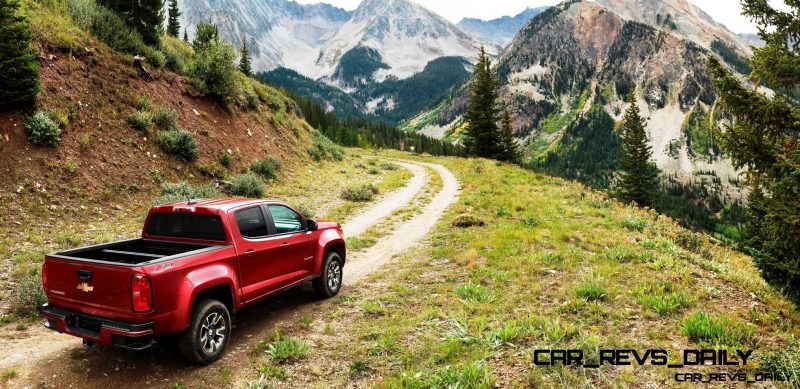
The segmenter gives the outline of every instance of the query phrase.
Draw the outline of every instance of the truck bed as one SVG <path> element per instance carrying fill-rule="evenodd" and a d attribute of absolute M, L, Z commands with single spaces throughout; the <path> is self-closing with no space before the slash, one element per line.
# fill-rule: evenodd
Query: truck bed
<path fill-rule="evenodd" d="M 208 245 L 154 240 L 146 240 L 141 238 L 80 248 L 51 254 L 52 257 L 67 259 L 135 266 L 143 265 L 168 259 L 175 259 L 183 256 L 216 249 L 223 246 Z"/>

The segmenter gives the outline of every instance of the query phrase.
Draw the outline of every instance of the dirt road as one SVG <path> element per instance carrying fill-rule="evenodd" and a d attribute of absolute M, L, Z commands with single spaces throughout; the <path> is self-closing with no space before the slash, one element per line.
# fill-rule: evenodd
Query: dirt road
<path fill-rule="evenodd" d="M 251 368 L 251 350 L 258 342 L 267 338 L 274 330 L 274 325 L 281 320 L 300 320 L 302 316 L 314 315 L 324 303 L 316 299 L 309 284 L 278 295 L 238 313 L 228 352 L 221 360 L 211 366 L 199 367 L 186 364 L 173 344 L 158 345 L 144 352 L 133 352 L 105 346 L 84 347 L 76 338 L 39 329 L 29 331 L 27 338 L 0 342 L 0 370 L 14 368 L 19 376 L 6 382 L 9 387 L 95 387 L 99 388 L 154 387 L 170 387 L 179 382 L 198 382 L 202 385 L 205 376 L 236 375 L 237 370 Z M 345 287 L 341 294 L 346 296 L 349 288 L 357 287 L 357 282 L 386 264 L 393 257 L 421 240 L 439 220 L 443 213 L 458 198 L 459 184 L 452 173 L 440 165 L 406 161 L 395 161 L 414 174 L 405 187 L 386 196 L 343 225 L 347 236 L 357 236 L 380 222 L 394 211 L 408 206 L 429 181 L 428 167 L 440 175 L 443 184 L 440 190 L 420 213 L 408 220 L 397 223 L 391 227 L 391 232 L 370 248 L 351 256 L 345 269 Z"/>

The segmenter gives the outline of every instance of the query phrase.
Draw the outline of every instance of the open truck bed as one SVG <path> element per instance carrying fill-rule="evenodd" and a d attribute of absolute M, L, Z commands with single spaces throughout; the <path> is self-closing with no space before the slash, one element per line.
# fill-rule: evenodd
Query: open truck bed
<path fill-rule="evenodd" d="M 225 246 L 164 241 L 160 240 L 138 239 L 119 241 L 50 254 L 54 258 L 119 265 L 140 266 L 171 259 L 175 259 L 204 252 L 218 249 Z"/>

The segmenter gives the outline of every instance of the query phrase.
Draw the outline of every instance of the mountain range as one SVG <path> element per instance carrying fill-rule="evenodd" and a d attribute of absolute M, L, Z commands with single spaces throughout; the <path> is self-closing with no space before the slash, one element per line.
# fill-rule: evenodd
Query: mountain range
<path fill-rule="evenodd" d="M 365 48 L 384 65 L 376 69 L 375 80 L 383 80 L 388 77 L 407 78 L 423 70 L 430 61 L 447 56 L 474 57 L 480 45 L 477 40 L 440 16 L 412 2 L 405 0 L 364 0 L 354 11 L 347 11 L 324 3 L 305 5 L 286 0 L 183 0 L 181 22 L 192 37 L 197 24 L 210 20 L 219 25 L 221 36 L 235 43 L 246 41 L 250 44 L 253 66 L 256 71 L 269 71 L 280 67 L 289 68 L 311 79 L 326 79 L 332 83 L 353 81 L 341 78 L 347 71 L 340 68 L 340 63 L 348 54 Z"/>
<path fill-rule="evenodd" d="M 437 136 L 457 139 L 462 131 L 471 63 L 481 44 L 489 48 L 502 83 L 501 93 L 505 108 L 512 114 L 515 131 L 535 162 L 572 177 L 583 177 L 595 184 L 608 185 L 613 171 L 613 154 L 619 138 L 613 127 L 627 107 L 625 97 L 633 92 L 645 117 L 657 165 L 679 183 L 714 182 L 720 193 L 738 193 L 738 174 L 721 154 L 713 139 L 713 128 L 725 119 L 715 112 L 716 96 L 706 69 L 706 57 L 714 54 L 739 73 L 749 73 L 750 44 L 686 0 L 568 0 L 554 7 L 528 9 L 516 16 L 486 21 L 466 18 L 456 25 L 409 0 L 365 0 L 352 12 L 322 4 L 302 5 L 286 0 L 186 0 L 183 21 L 191 33 L 194 25 L 209 18 L 218 23 L 225 38 L 236 42 L 246 39 L 253 48 L 255 69 L 266 71 L 260 75 L 272 83 L 315 100 L 329 110 L 349 115 L 371 115 Z"/>

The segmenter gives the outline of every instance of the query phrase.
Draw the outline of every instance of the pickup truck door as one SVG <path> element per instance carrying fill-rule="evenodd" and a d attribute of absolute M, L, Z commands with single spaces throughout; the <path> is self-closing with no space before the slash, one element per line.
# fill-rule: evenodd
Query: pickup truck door
<path fill-rule="evenodd" d="M 290 271 L 292 275 L 288 282 L 292 283 L 310 276 L 314 266 L 315 247 L 317 242 L 317 235 L 307 231 L 305 219 L 292 209 L 283 205 L 271 204 L 264 207 L 268 214 L 272 228 L 276 236 L 280 239 L 285 261 L 282 265 Z"/>
<path fill-rule="evenodd" d="M 260 205 L 235 211 L 232 222 L 238 228 L 237 247 L 240 285 L 242 290 L 243 301 L 248 302 L 259 298 L 280 287 L 279 273 L 283 271 L 280 266 L 283 255 L 284 249 L 281 245 L 282 241 L 271 236 L 268 227 L 267 218 Z"/>

